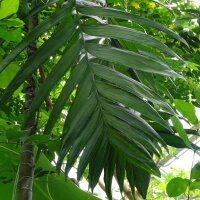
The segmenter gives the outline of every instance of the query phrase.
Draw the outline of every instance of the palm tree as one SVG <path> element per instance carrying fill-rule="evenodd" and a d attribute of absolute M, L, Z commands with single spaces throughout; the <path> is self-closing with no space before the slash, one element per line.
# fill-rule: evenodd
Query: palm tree
<path fill-rule="evenodd" d="M 185 41 L 178 35 L 164 26 L 154 21 L 128 12 L 123 9 L 115 9 L 113 5 L 108 5 L 96 2 L 70 0 L 63 3 L 61 7 L 57 6 L 56 10 L 42 22 L 38 23 L 38 14 L 51 5 L 57 5 L 55 0 L 50 1 L 46 4 L 36 5 L 36 0 L 30 0 L 32 10 L 28 17 L 28 32 L 24 38 L 7 56 L 1 63 L 0 71 L 4 70 L 12 61 L 26 49 L 28 53 L 22 66 L 4 92 L 0 99 L 0 105 L 3 106 L 22 83 L 27 82 L 25 119 L 23 128 L 30 130 L 27 137 L 37 134 L 36 115 L 39 111 L 41 106 L 55 86 L 63 79 L 65 83 L 56 101 L 43 131 L 43 135 L 50 135 L 56 123 L 60 119 L 61 113 L 72 93 L 77 91 L 67 115 L 60 138 L 61 144 L 57 166 L 58 171 L 62 169 L 63 160 L 67 158 L 67 163 L 65 167 L 66 176 L 74 164 L 78 159 L 77 179 L 81 178 L 87 166 L 89 166 L 88 179 L 90 187 L 93 191 L 103 170 L 104 173 L 105 190 L 110 200 L 112 198 L 111 186 L 113 174 L 116 176 L 121 192 L 123 192 L 123 184 L 126 175 L 134 195 L 135 187 L 145 199 L 151 173 L 160 177 L 160 172 L 153 159 L 153 155 L 160 157 L 163 148 L 167 149 L 168 139 L 159 133 L 151 126 L 152 122 L 160 125 L 173 139 L 172 130 L 167 121 L 162 117 L 162 113 L 177 116 L 169 104 L 161 97 L 153 86 L 149 87 L 145 83 L 155 76 L 182 78 L 165 62 L 165 57 L 181 59 L 178 55 L 167 46 L 152 36 L 131 26 L 133 22 L 143 27 L 156 29 L 165 33 L 169 36 L 187 45 Z M 21 163 L 19 172 L 18 191 L 17 199 L 31 199 L 31 190 L 34 171 L 34 143 L 25 141 L 21 155 Z M 51 56 L 59 56 L 58 62 L 52 66 L 50 72 L 43 83 L 37 85 L 38 69 L 45 66 Z M 51 37 L 38 47 L 36 40 L 48 31 L 52 32 Z M 37 146 L 39 154 L 46 144 Z M 69 78 L 65 79 L 66 73 L 70 73 Z"/>

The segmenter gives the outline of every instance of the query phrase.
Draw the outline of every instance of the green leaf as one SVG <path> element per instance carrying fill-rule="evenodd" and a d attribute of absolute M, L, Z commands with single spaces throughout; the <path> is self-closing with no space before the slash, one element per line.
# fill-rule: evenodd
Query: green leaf
<path fill-rule="evenodd" d="M 31 19 L 29 18 L 35 15 L 46 8 L 47 7 L 51 5 L 52 4 L 59 3 L 59 0 L 48 0 L 50 1 L 43 3 L 45 2 L 38 2 L 37 6 L 33 9 L 32 9 L 26 19 Z M 64 7 L 67 2 L 64 2 L 66 3 L 61 6 Z M 70 3 L 73 2 L 72 0 Z"/>
<path fill-rule="evenodd" d="M 80 111 L 79 109 L 79 114 L 75 116 L 71 124 L 70 125 L 69 129 L 64 130 L 62 138 L 62 143 L 61 152 L 59 156 L 59 160 L 57 165 L 59 170 L 59 166 L 60 168 L 62 164 L 62 162 L 65 156 L 71 145 L 76 140 L 83 129 L 87 123 L 93 112 L 97 111 L 96 109 L 97 101 L 94 95 L 95 94 L 91 94 L 90 98 L 88 98 L 88 100 L 82 107 Z"/>
<path fill-rule="evenodd" d="M 88 193 L 83 191 L 74 184 L 71 180 L 66 180 L 65 174 L 61 173 L 60 175 L 55 174 L 55 168 L 47 158 L 42 154 L 35 167 L 35 175 L 33 187 L 33 200 L 40 200 L 38 199 L 46 200 L 50 200 L 54 199 L 59 200 L 63 200 L 64 195 L 70 199 L 83 200 L 89 199 L 87 200 L 98 200 L 100 199 Z M 0 179 L 0 189 L 1 197 L 5 200 L 12 200 L 12 195 L 14 183 L 14 179 L 16 171 L 18 166 L 19 160 L 19 155 L 20 149 L 13 145 L 6 144 L 6 146 L 0 145 L 0 164 L 1 172 L 0 176 L 8 176 L 7 183 L 3 183 Z M 4 170 L 5 167 L 5 172 Z"/>
<path fill-rule="evenodd" d="M 8 19 L 0 20 L 0 25 L 2 26 L 11 27 L 15 26 L 13 27 L 23 27 L 25 23 L 21 20 L 18 18 L 12 18 Z"/>
<path fill-rule="evenodd" d="M 19 69 L 19 66 L 17 64 L 13 63 L 11 63 L 6 70 L 1 73 L 0 74 L 0 88 L 6 88 L 9 84 L 13 78 L 16 74 Z"/>
<path fill-rule="evenodd" d="M 135 184 L 136 187 L 138 191 L 144 199 L 146 199 L 147 191 L 149 186 L 150 180 L 150 174 L 139 168 L 134 166 L 133 169 Z"/>
<path fill-rule="evenodd" d="M 176 109 L 186 118 L 193 124 L 196 125 L 198 124 L 198 120 L 195 114 L 195 107 L 190 103 L 183 101 L 184 100 L 175 99 L 174 101 Z"/>
<path fill-rule="evenodd" d="M 49 116 L 41 107 L 46 97 L 59 82 L 59 88 L 52 92 L 52 102 L 54 106 L 44 132 L 45 135 L 34 135 L 27 140 L 38 144 L 45 143 L 46 151 L 52 154 L 55 150 L 59 157 L 56 169 L 60 170 L 64 160 L 68 161 L 65 169 L 66 175 L 77 160 L 79 161 L 77 175 L 79 180 L 85 170 L 89 170 L 89 181 L 91 189 L 95 187 L 104 168 L 105 189 L 109 199 L 113 198 L 111 189 L 114 170 L 115 169 L 121 192 L 123 188 L 124 177 L 128 179 L 133 193 L 135 186 L 145 199 L 149 177 L 149 172 L 159 176 L 160 172 L 153 159 L 153 153 L 159 156 L 162 144 L 166 149 L 166 143 L 149 124 L 158 123 L 166 129 L 171 130 L 168 121 L 169 117 L 163 118 L 166 111 L 172 115 L 177 115 L 164 99 L 157 94 L 156 85 L 157 78 L 163 80 L 159 75 L 181 77 L 172 70 L 162 56 L 158 55 L 161 51 L 170 55 L 178 57 L 173 51 L 153 37 L 145 33 L 134 30 L 135 23 L 130 22 L 134 19 L 136 23 L 149 27 L 148 32 L 153 26 L 180 40 L 183 39 L 160 24 L 147 19 L 118 10 L 96 6 L 89 2 L 87 6 L 83 0 L 82 5 L 74 6 L 74 1 L 69 0 L 61 6 L 62 1 L 50 0 L 46 5 L 40 4 L 34 9 L 28 17 L 24 19 L 25 23 L 29 17 L 41 11 L 39 23 L 43 21 L 28 34 L 24 26 L 24 40 L 3 61 L 0 71 L 17 56 L 21 68 L 0 99 L 0 104 L 4 104 L 20 84 L 25 83 L 28 77 L 32 76 L 38 80 L 38 68 L 42 66 L 47 67 L 48 74 L 45 80 L 36 85 L 36 95 L 26 120 L 31 118 L 36 111 L 40 110 L 39 125 L 39 132 L 43 131 Z M 41 180 L 41 185 L 36 188 L 44 194 L 32 198 L 56 199 L 68 194 L 55 186 L 56 191 L 51 192 L 48 188 L 54 189 L 54 184 L 59 183 L 55 179 L 55 175 L 50 174 Z M 99 24 L 105 21 L 112 23 L 108 17 L 123 18 L 117 22 L 131 28 L 113 25 Z M 39 48 L 29 56 L 25 50 L 34 40 Z M 138 81 L 137 71 L 143 73 L 144 80 L 148 83 L 148 87 Z M 59 118 L 59 114 L 67 107 L 67 116 L 64 123 L 65 115 Z M 58 119 L 62 121 L 53 130 L 53 137 L 49 137 L 53 127 Z M 135 81 L 129 77 L 129 66 L 134 75 Z M 58 145 L 50 144 L 55 133 L 57 136 L 53 142 L 58 141 Z M 69 199 L 79 199 L 78 195 L 69 195 Z M 60 128 L 64 121 L 63 131 L 60 135 Z M 51 37 L 43 40 L 43 34 Z M 18 119 L 14 119 L 15 123 L 20 123 Z M 63 80 L 66 76 L 70 76 L 67 80 Z M 85 15 L 92 15 L 92 19 Z M 103 17 L 99 20 L 98 14 Z M 91 63 L 92 61 L 103 65 Z M 38 182 L 36 174 L 36 180 L 34 184 Z M 65 187 L 69 186 L 61 182 Z M 139 169 L 134 171 L 135 166 Z M 97 44 L 88 43 L 92 41 Z M 62 88 L 64 81 L 66 85 Z M 59 91 L 61 95 L 57 98 Z M 25 97 L 22 96 L 22 103 Z M 55 55 L 55 59 L 50 58 Z M 67 101 L 70 96 L 70 102 Z M 3 45 L 7 45 L 6 41 Z"/>
<path fill-rule="evenodd" d="M 159 156 L 159 155 L 155 147 L 149 138 L 144 135 L 143 132 L 139 131 L 128 124 L 127 125 L 126 121 L 120 120 L 117 118 L 112 116 L 107 113 L 106 112 L 106 117 L 105 115 L 106 120 L 109 125 L 117 130 L 123 135 L 127 138 L 134 142 L 136 142 L 136 141 L 144 148 L 150 152 L 154 153 Z"/>
<path fill-rule="evenodd" d="M 44 134 L 50 134 L 50 133 L 64 106 L 66 102 L 73 90 L 79 82 L 80 80 L 84 75 L 84 73 L 86 69 L 86 62 L 85 58 L 74 68 L 76 69 L 72 69 L 72 72 L 69 78 L 66 82 L 57 100 L 56 101 L 52 111 L 50 115 L 47 123 L 45 127 Z"/>
<path fill-rule="evenodd" d="M 169 133 L 162 132 L 158 132 L 159 134 L 167 144 L 167 145 L 177 148 L 191 148 L 187 146 L 183 140 L 183 139 L 176 135 Z M 195 148 L 195 146 L 192 147 Z"/>
<path fill-rule="evenodd" d="M 28 142 L 33 142 L 39 144 L 43 144 L 47 143 L 50 139 L 50 136 L 46 135 L 33 135 L 27 138 L 29 139 L 25 140 Z"/>
<path fill-rule="evenodd" d="M 51 16 L 33 29 L 23 40 L 23 41 L 16 46 L 12 51 L 0 64 L 0 72 L 16 57 L 19 53 L 33 41 L 42 34 L 57 23 L 64 17 L 70 13 L 74 4 L 74 1 L 68 1 L 68 2 L 64 4 L 62 8 L 57 12 Z M 10 4 L 9 5 L 9 7 L 12 7 Z M 15 1 L 17 0 L 13 0 L 11 1 Z M 58 38 L 61 37 L 60 35 Z M 59 39 L 56 40 L 59 41 Z M 7 0 L 10 1 L 12 0 Z"/>
<path fill-rule="evenodd" d="M 169 126 L 156 111 L 151 105 L 146 102 L 131 94 L 105 83 L 98 81 L 96 81 L 97 90 L 98 90 L 101 95 L 113 102 L 117 103 L 119 102 L 129 107 L 147 117 L 152 120 L 154 120 L 161 125 L 169 130 L 171 130 L 171 128 L 169 128 Z"/>
<path fill-rule="evenodd" d="M 38 68 L 52 55 L 56 53 L 56 51 L 68 41 L 73 34 L 76 28 L 77 23 L 76 21 L 72 21 L 72 22 L 67 24 L 63 29 L 58 31 L 54 33 L 50 39 L 46 42 L 30 57 L 29 58 L 23 66 L 18 72 L 18 73 L 9 85 L 0 99 L 0 105 L 3 105 L 17 88 Z"/>
<path fill-rule="evenodd" d="M 170 68 L 166 63 L 158 62 L 158 61 L 146 56 L 144 56 L 140 54 L 125 50 L 107 46 L 106 45 L 102 45 L 91 43 L 86 43 L 85 47 L 88 52 L 94 56 L 108 61 L 121 64 L 129 68 L 132 68 L 136 70 L 143 71 L 150 73 L 153 73 L 163 75 L 167 75 L 169 76 L 181 78 L 181 76 L 179 75 Z"/>
<path fill-rule="evenodd" d="M 109 135 L 109 138 L 111 143 L 114 148 L 124 156 L 125 156 L 128 161 L 137 166 L 143 169 L 148 172 L 153 174 L 157 176 L 160 176 L 160 173 L 157 167 L 153 161 L 141 145 L 139 145 L 139 143 L 128 140 L 127 139 L 125 140 L 123 135 L 121 135 L 117 133 L 113 129 Z"/>
<path fill-rule="evenodd" d="M 186 45 L 188 46 L 187 42 L 184 39 L 174 32 L 161 24 L 152 20 L 130 13 L 115 9 L 106 7 L 107 8 L 98 6 L 96 4 L 86 1 L 79 1 L 77 2 L 78 6 L 77 7 L 79 12 L 86 15 L 98 16 L 107 17 L 118 18 L 126 20 L 131 20 L 143 26 L 147 26 L 148 27 L 150 26 L 154 28 L 164 32 L 171 37 L 176 39 L 182 42 Z"/>
<path fill-rule="evenodd" d="M 66 197 L 70 199 L 83 200 L 87 200 L 85 199 L 92 200 L 101 200 L 97 197 L 93 196 L 92 195 L 88 193 L 83 191 L 79 188 L 70 180 L 65 181 L 66 178 L 65 177 L 63 174 L 59 175 L 51 174 L 47 174 L 47 176 L 44 176 L 38 179 L 34 182 L 33 196 L 33 200 L 37 200 L 39 199 L 46 200 L 50 200 L 54 199 L 59 200 L 63 200 L 63 197 Z"/>
<path fill-rule="evenodd" d="M 94 188 L 98 182 L 98 181 L 100 178 L 101 173 L 105 165 L 108 158 L 108 154 L 110 145 L 107 137 L 104 136 L 99 146 L 99 147 L 95 153 L 93 159 L 90 160 L 89 165 L 89 176 L 88 174 L 89 181 L 89 185 L 93 191 Z"/>
<path fill-rule="evenodd" d="M 200 187 L 200 180 L 196 180 L 192 182 L 191 183 L 189 188 L 190 190 L 194 190 L 198 189 L 199 191 Z"/>
<path fill-rule="evenodd" d="M 85 75 L 80 82 L 79 86 L 77 90 L 77 94 L 75 100 L 74 100 L 72 105 L 69 110 L 64 126 L 63 131 L 66 131 L 70 126 L 74 119 L 79 113 L 80 110 L 88 99 L 89 94 L 90 95 L 92 87 L 92 82 L 89 75 L 88 76 L 89 70 L 86 70 L 86 74 Z"/>
<path fill-rule="evenodd" d="M 84 150 L 82 155 L 81 156 L 78 167 L 77 174 L 77 180 L 81 180 L 80 179 L 85 169 L 91 160 L 94 159 L 95 155 L 96 152 L 100 145 L 103 138 L 102 135 L 103 128 L 103 124 L 101 122 L 96 129 L 90 140 Z"/>
<path fill-rule="evenodd" d="M 115 116 L 123 121 L 125 121 L 127 125 L 128 126 L 132 126 L 132 130 L 134 128 L 136 132 L 136 133 L 140 132 L 139 135 L 141 134 L 143 138 L 145 138 L 143 137 L 153 139 L 157 141 L 158 141 L 165 146 L 166 145 L 165 143 L 155 130 L 144 120 L 136 114 L 135 114 L 133 110 L 128 110 L 122 107 L 115 105 L 113 105 L 104 101 L 102 101 L 102 107 L 107 111 L 108 115 L 112 115 Z M 115 123 L 112 124 L 115 126 Z M 134 134 L 134 131 L 133 132 Z"/>
<path fill-rule="evenodd" d="M 96 75 L 102 78 L 118 87 L 139 97 L 142 99 L 143 98 L 148 100 L 161 106 L 166 110 L 173 115 L 176 115 L 174 111 L 172 109 L 163 98 L 162 98 L 152 90 L 146 86 L 139 82 L 115 70 L 111 68 L 105 66 L 90 62 L 90 66 L 92 69 L 95 75 Z"/>
<path fill-rule="evenodd" d="M 69 43 L 62 56 L 62 57 L 52 70 L 51 72 L 45 81 L 40 87 L 37 93 L 36 94 L 36 98 L 34 98 L 34 99 L 27 115 L 25 121 L 25 125 L 37 110 L 38 110 L 42 103 L 48 95 L 51 90 L 52 90 L 54 86 L 67 71 L 74 62 L 78 56 L 82 46 L 82 40 L 78 40 L 73 44 Z"/>
<path fill-rule="evenodd" d="M 19 0 L 2 0 L 0 3 L 0 20 L 9 16 L 17 12 L 18 10 L 19 4 Z"/>
<path fill-rule="evenodd" d="M 166 190 L 169 197 L 175 197 L 179 196 L 184 193 L 185 193 L 186 190 L 188 186 L 189 182 L 189 180 L 178 177 L 171 179 L 167 185 L 167 186 Z"/>
<path fill-rule="evenodd" d="M 171 120 L 175 129 L 178 133 L 180 137 L 181 137 L 185 144 L 186 145 L 190 148 L 192 148 L 191 144 L 188 138 L 187 134 L 183 128 L 183 126 L 179 120 L 179 119 L 175 117 L 171 117 Z"/>
<path fill-rule="evenodd" d="M 191 178 L 194 179 L 200 179 L 200 163 L 199 163 L 195 164 L 195 165 L 192 169 L 191 174 Z"/>
<path fill-rule="evenodd" d="M 141 44 L 145 46 L 155 48 L 167 53 L 172 56 L 179 58 L 179 56 L 168 47 L 153 37 L 145 33 L 129 28 L 121 26 L 111 25 L 99 25 L 95 24 L 97 25 L 88 25 L 90 26 L 82 25 L 81 27 L 84 32 L 90 35 L 105 37 L 109 37 L 117 39 L 122 39 L 127 40 L 133 42 L 137 44 Z"/>
<path fill-rule="evenodd" d="M 116 153 L 116 151 L 111 147 L 110 146 L 109 152 L 110 152 L 107 160 L 105 164 L 104 171 L 104 177 L 105 187 L 106 195 L 107 193 L 109 199 L 112 199 L 112 181 L 115 170 Z"/>
<path fill-rule="evenodd" d="M 131 163 L 127 162 L 126 163 L 126 175 L 130 185 L 131 189 L 133 195 L 135 195 L 135 181 L 133 169 L 133 165 Z"/>
<path fill-rule="evenodd" d="M 116 166 L 116 175 L 117 181 L 119 185 L 120 191 L 122 194 L 124 187 L 124 180 L 125 176 L 126 162 L 125 157 L 119 153 L 117 153 L 116 164 L 117 168 Z"/>
<path fill-rule="evenodd" d="M 72 146 L 70 150 L 69 155 L 65 169 L 65 174 L 68 174 L 69 172 L 69 171 L 75 162 L 81 152 L 92 136 L 93 132 L 94 133 L 97 126 L 99 122 L 99 112 L 94 112 L 89 122 L 87 123 L 86 127 L 84 127 L 81 133 Z"/>
<path fill-rule="evenodd" d="M 20 138 L 24 136 L 29 132 L 27 131 L 16 130 L 16 127 L 15 129 L 11 128 L 10 128 L 6 130 L 6 136 L 9 141 L 14 141 L 12 140 L 16 141 L 20 139 Z"/>
<path fill-rule="evenodd" d="M 146 72 L 140 71 L 136 71 L 135 73 L 132 69 L 132 72 L 134 72 L 141 83 L 145 85 L 154 91 L 157 91 L 157 84 L 155 84 L 155 78 L 153 74 L 150 74 Z"/>
<path fill-rule="evenodd" d="M 49 151 L 54 152 L 59 152 L 61 145 L 61 140 L 59 139 L 55 140 L 51 140 L 46 144 Z"/>
<path fill-rule="evenodd" d="M 196 86 L 194 89 L 194 93 L 197 103 L 200 104 L 200 86 Z"/>
<path fill-rule="evenodd" d="M 0 38 L 4 39 L 5 41 L 10 42 L 10 41 L 13 42 L 20 42 L 20 41 L 22 37 L 22 30 L 19 28 L 12 30 L 7 30 L 3 28 L 0 28 Z"/>
<path fill-rule="evenodd" d="M 81 110 L 79 110 L 79 114 L 75 116 L 71 124 L 70 125 L 69 129 L 65 130 L 63 133 L 63 146 L 67 146 L 67 140 L 72 140 L 72 141 L 78 137 L 80 132 L 81 132 L 83 128 L 87 123 L 93 112 L 98 112 L 98 108 L 96 108 L 97 104 L 97 100 L 94 93 L 92 93 L 90 97 L 88 99 L 86 103 L 82 106 Z M 70 142 L 69 144 L 71 144 Z"/>

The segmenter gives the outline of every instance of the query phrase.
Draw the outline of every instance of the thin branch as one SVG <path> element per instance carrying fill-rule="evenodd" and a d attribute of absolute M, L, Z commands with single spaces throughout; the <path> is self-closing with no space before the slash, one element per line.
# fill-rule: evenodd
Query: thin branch
<path fill-rule="evenodd" d="M 192 150 L 194 151 L 193 154 L 192 162 L 191 166 L 190 175 L 188 187 L 188 191 L 187 198 L 189 200 L 190 198 L 190 187 L 191 183 L 192 179 L 191 181 L 192 177 L 192 169 L 194 164 L 194 160 L 197 149 Z M 197 132 L 196 138 L 195 142 L 196 140 L 196 145 L 197 143 L 197 139 L 199 135 L 198 136 L 199 128 L 200 128 L 199 125 L 200 124 L 198 124 L 196 132 Z"/>

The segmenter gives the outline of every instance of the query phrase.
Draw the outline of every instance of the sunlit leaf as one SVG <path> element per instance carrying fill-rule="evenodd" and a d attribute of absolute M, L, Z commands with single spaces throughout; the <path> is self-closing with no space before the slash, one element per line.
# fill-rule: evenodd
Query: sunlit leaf
<path fill-rule="evenodd" d="M 175 129 L 178 133 L 179 135 L 185 143 L 187 146 L 191 148 L 191 144 L 188 138 L 187 134 L 184 129 L 182 124 L 181 123 L 178 118 L 174 117 L 172 117 L 171 120 L 173 124 Z"/>
<path fill-rule="evenodd" d="M 194 179 L 200 179 L 200 163 L 196 163 L 198 164 L 195 164 L 195 167 L 194 165 L 191 171 L 191 178 Z"/>
<path fill-rule="evenodd" d="M 6 18 L 7 17 L 17 12 L 19 5 L 19 0 L 2 0 L 0 3 L 0 19 Z"/>
<path fill-rule="evenodd" d="M 198 121 L 196 116 L 195 113 L 195 108 L 191 103 L 185 102 L 186 101 L 176 99 L 175 101 L 174 99 L 175 106 L 178 111 L 180 111 L 180 113 L 192 123 L 192 124 L 197 125 Z"/>
<path fill-rule="evenodd" d="M 189 180 L 178 177 L 171 179 L 167 185 L 167 186 L 166 190 L 169 197 L 176 197 L 184 193 L 186 190 L 188 186 Z"/>

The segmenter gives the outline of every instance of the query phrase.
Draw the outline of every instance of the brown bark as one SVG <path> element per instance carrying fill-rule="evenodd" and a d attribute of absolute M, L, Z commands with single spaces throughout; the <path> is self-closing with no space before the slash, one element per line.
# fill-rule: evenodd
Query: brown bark
<path fill-rule="evenodd" d="M 19 170 L 17 187 L 16 196 L 16 200 L 32 200 L 32 190 L 34 174 L 35 163 L 34 160 L 34 144 L 32 143 L 25 142 L 22 147 L 22 151 L 21 152 Z M 29 110 L 35 95 L 35 81 L 34 76 L 37 74 L 33 74 L 33 76 L 29 77 L 27 81 L 26 92 L 26 99 L 24 109 L 24 113 L 26 116 L 26 114 Z M 28 136 L 35 134 L 36 132 L 37 127 L 36 122 L 36 115 L 34 115 L 28 122 L 26 125 L 25 129 L 29 130 L 29 132 Z M 29 19 L 28 26 L 27 26 L 29 33 L 38 23 L 37 16 L 34 16 Z M 29 45 L 27 49 L 28 57 L 30 57 L 36 50 L 36 44 L 34 41 L 33 43 Z M 35 0 L 31 0 L 31 4 L 30 5 L 32 10 L 36 5 L 36 1 Z"/>

